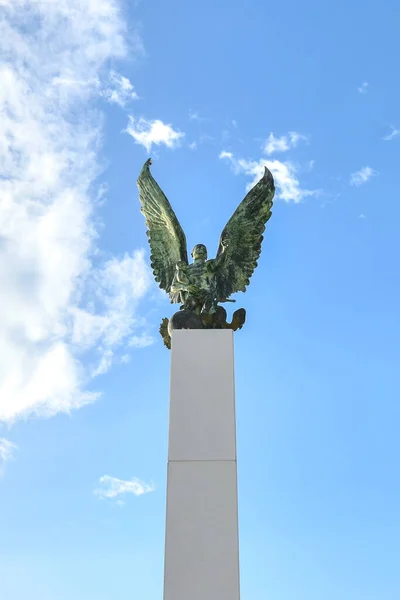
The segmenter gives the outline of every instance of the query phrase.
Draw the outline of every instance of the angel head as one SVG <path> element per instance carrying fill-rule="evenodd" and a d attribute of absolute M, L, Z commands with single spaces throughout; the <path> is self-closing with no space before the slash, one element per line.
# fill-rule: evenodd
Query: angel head
<path fill-rule="evenodd" d="M 194 260 L 199 260 L 203 261 L 207 260 L 207 249 L 205 245 L 203 244 L 197 244 L 193 249 L 191 255 Z"/>

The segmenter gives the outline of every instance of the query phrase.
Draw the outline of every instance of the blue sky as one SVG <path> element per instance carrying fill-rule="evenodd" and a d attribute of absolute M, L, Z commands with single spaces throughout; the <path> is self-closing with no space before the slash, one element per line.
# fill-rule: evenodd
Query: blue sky
<path fill-rule="evenodd" d="M 235 335 L 242 599 L 249 600 L 397 600 L 400 594 L 399 347 L 399 238 L 398 167 L 400 143 L 400 92 L 398 72 L 400 9 L 395 0 L 359 2 L 282 1 L 124 2 L 117 0 L 1 0 L 1 28 L 0 329 L 0 597 L 6 600 L 64 600 L 155 599 L 162 596 L 169 377 L 169 356 L 158 335 L 159 322 L 174 310 L 152 281 L 143 218 L 139 211 L 136 178 L 146 158 L 153 156 L 153 174 L 169 198 L 185 230 L 189 246 L 205 242 L 213 256 L 222 227 L 266 163 L 276 176 L 277 194 L 259 265 L 246 294 L 236 299 L 249 312 L 246 327 Z"/>

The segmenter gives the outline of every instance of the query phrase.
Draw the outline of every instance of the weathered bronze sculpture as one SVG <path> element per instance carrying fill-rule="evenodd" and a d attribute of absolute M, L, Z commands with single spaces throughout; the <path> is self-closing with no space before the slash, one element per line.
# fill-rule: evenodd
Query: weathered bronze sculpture
<path fill-rule="evenodd" d="M 244 292 L 255 269 L 260 255 L 265 225 L 271 216 L 272 202 L 275 190 L 272 174 L 266 167 L 264 176 L 248 193 L 235 211 L 222 232 L 216 258 L 208 261 L 206 247 L 202 244 L 195 245 L 192 252 L 193 264 L 188 263 L 186 238 L 181 226 L 168 200 L 150 172 L 151 158 L 144 165 L 137 181 L 142 212 L 145 216 L 151 252 L 151 264 L 155 278 L 161 288 L 168 293 L 172 303 L 181 303 L 180 311 L 174 314 L 171 319 L 163 319 L 160 329 L 165 345 L 170 348 L 172 329 L 191 328 L 230 328 L 234 330 L 241 328 L 245 321 L 245 309 L 235 310 L 231 323 L 227 323 L 225 309 L 218 303 L 233 302 L 229 297 L 239 291 Z"/>

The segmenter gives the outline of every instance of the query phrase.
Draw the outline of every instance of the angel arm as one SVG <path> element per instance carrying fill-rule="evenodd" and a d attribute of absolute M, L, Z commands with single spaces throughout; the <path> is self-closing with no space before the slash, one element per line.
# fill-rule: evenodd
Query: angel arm
<path fill-rule="evenodd" d="M 273 176 L 265 166 L 264 175 L 258 183 L 249 191 L 228 222 L 221 235 L 220 242 L 215 262 L 216 271 L 215 275 L 218 297 L 228 298 L 232 294 L 240 291 L 244 292 L 255 269 L 261 252 L 261 245 L 266 224 L 272 214 L 271 210 L 275 191 Z"/>
<path fill-rule="evenodd" d="M 155 278 L 160 288 L 170 293 L 176 269 L 176 265 L 180 260 L 188 265 L 186 238 L 182 228 L 168 200 L 150 172 L 151 158 L 144 165 L 137 181 L 141 206 L 141 211 L 145 217 L 151 253 L 151 264 Z M 175 297 L 170 296 L 173 302 Z"/>

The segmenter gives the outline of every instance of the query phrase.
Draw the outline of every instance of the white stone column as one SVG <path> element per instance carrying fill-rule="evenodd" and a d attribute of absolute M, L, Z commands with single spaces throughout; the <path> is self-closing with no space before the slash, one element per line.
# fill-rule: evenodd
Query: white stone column
<path fill-rule="evenodd" d="M 232 330 L 179 330 L 173 332 L 172 343 L 169 441 L 165 559 L 164 600 L 239 600 L 239 560 L 235 412 L 233 336 Z"/>

